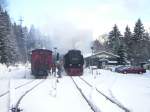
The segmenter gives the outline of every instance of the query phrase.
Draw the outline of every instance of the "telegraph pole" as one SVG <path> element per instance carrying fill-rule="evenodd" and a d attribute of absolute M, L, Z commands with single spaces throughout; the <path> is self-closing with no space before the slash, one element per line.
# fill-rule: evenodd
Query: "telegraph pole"
<path fill-rule="evenodd" d="M 57 57 L 57 47 L 54 47 L 55 57 L 55 63 L 56 65 Z"/>
<path fill-rule="evenodd" d="M 24 76 L 26 79 L 26 68 L 28 59 L 27 48 L 27 38 L 25 36 L 25 45 L 24 43 L 25 47 L 25 56 L 26 54 L 25 60 L 25 64 L 26 62 L 25 67 L 25 76 Z M 18 21 L 20 22 L 21 32 L 21 33 L 22 39 L 23 37 L 22 24 L 24 20 L 23 21 L 22 15 Z"/>
<path fill-rule="evenodd" d="M 92 72 L 92 76 L 93 74 L 93 62 L 94 58 L 93 57 L 93 53 L 94 47 L 93 46 L 91 47 L 92 53 L 91 59 L 91 63 L 92 67 L 91 65 Z"/>
<path fill-rule="evenodd" d="M 20 19 L 18 20 L 20 23 L 20 25 L 21 27 L 24 20 L 23 20 L 21 16 Z"/>
<path fill-rule="evenodd" d="M 26 58 L 26 64 L 28 60 L 28 56 L 27 52 L 28 54 L 27 49 L 27 38 L 25 38 L 25 46 Z M 20 21 L 21 30 L 21 34 L 23 37 L 22 25 L 23 21 L 24 21 L 22 17 L 19 17 L 21 18 L 17 21 Z"/>

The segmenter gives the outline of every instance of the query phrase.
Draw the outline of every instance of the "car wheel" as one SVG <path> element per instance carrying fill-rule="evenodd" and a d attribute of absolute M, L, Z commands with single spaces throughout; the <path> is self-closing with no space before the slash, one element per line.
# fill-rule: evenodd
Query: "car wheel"
<path fill-rule="evenodd" d="M 139 73 L 140 74 L 142 74 L 141 70 Z"/>
<path fill-rule="evenodd" d="M 125 71 L 122 73 L 127 74 L 127 72 Z"/>

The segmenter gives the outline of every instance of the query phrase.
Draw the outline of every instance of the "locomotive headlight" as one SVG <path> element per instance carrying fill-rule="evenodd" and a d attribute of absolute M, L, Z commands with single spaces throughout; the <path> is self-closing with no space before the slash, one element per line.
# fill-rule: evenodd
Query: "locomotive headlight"
<path fill-rule="evenodd" d="M 68 65 L 72 66 L 72 64 L 70 64 Z"/>

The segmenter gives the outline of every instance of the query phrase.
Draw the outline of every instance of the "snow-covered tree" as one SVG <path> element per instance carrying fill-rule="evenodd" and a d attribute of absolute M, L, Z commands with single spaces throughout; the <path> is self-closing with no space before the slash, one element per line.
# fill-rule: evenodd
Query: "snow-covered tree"
<path fill-rule="evenodd" d="M 28 51 L 33 50 L 31 49 L 35 49 L 36 45 L 36 39 L 35 41 L 36 36 L 35 38 L 36 34 L 35 36 L 36 31 L 34 30 L 36 30 L 33 25 L 32 25 L 29 31 L 27 38 L 27 47 Z"/>
<path fill-rule="evenodd" d="M 22 25 L 18 25 L 14 24 L 13 27 L 15 38 L 16 39 L 19 52 L 19 57 L 18 61 L 25 62 L 26 62 L 26 58 L 27 60 L 26 55 L 27 57 L 26 50 L 26 40 L 27 36 L 26 38 L 28 31 L 26 31 L 27 29 L 26 28 L 21 26 Z"/>
<path fill-rule="evenodd" d="M 144 27 L 140 19 L 139 18 L 135 25 L 132 39 L 133 40 L 136 42 L 138 42 L 144 39 L 144 35 L 145 31 Z"/>
<path fill-rule="evenodd" d="M 0 62 L 3 63 L 8 63 L 8 55 L 9 49 L 7 47 L 9 43 L 8 42 L 8 36 L 10 33 L 10 20 L 8 15 L 6 11 L 2 11 L 4 10 L 0 7 L 0 60 L 1 58 Z"/>
<path fill-rule="evenodd" d="M 147 56 L 145 55 L 147 55 L 146 51 L 147 53 L 146 48 L 147 50 L 146 46 L 146 42 L 148 38 L 147 36 L 146 38 L 145 31 L 145 30 L 143 25 L 140 19 L 139 18 L 135 25 L 133 35 L 131 40 L 132 46 L 132 54 L 131 59 L 132 57 L 133 64 L 137 65 L 141 64 L 139 63 L 142 62 L 146 60 Z"/>
<path fill-rule="evenodd" d="M 27 45 L 28 51 L 31 51 L 32 49 L 41 48 L 51 49 L 51 41 L 49 36 L 46 36 L 43 34 L 37 29 L 32 25 L 29 31 L 27 38 Z"/>
<path fill-rule="evenodd" d="M 8 64 L 13 63 L 18 59 L 16 59 L 18 56 L 17 46 L 16 45 L 16 41 L 14 37 L 13 28 L 11 24 L 11 22 L 8 14 L 7 11 L 3 11 L 2 7 L 1 9 L 0 7 L 0 62 L 3 63 Z"/>
<path fill-rule="evenodd" d="M 129 27 L 127 26 L 126 26 L 124 35 L 123 39 L 123 43 L 125 47 L 125 51 L 127 55 L 127 59 L 129 59 L 130 61 L 132 54 L 132 41 L 131 43 L 132 36 L 132 32 L 131 32 Z"/>
<path fill-rule="evenodd" d="M 118 60 L 117 60 L 119 65 L 125 65 L 126 63 L 126 55 L 125 50 L 123 45 L 120 45 L 118 49 L 117 54 L 119 56 Z"/>
<path fill-rule="evenodd" d="M 109 33 L 108 40 L 108 46 L 111 51 L 116 54 L 117 54 L 117 51 L 119 47 L 121 44 L 121 38 L 122 40 L 121 34 L 116 24 L 115 24 L 112 31 Z"/>
<path fill-rule="evenodd" d="M 104 49 L 104 47 L 97 39 L 92 42 L 93 49 L 95 53 L 101 51 L 105 50 Z"/>

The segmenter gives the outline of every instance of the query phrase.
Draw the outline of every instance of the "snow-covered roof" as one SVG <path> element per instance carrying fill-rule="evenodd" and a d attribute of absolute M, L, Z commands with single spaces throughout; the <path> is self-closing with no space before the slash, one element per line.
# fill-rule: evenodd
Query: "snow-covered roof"
<path fill-rule="evenodd" d="M 96 55 L 105 54 L 110 55 L 114 57 L 119 57 L 119 56 L 109 52 L 103 51 L 93 54 Z"/>
<path fill-rule="evenodd" d="M 92 53 L 91 53 L 84 55 L 84 58 L 92 57 L 95 56 L 99 56 L 97 57 L 104 55 L 102 56 L 106 55 L 104 56 L 108 55 L 113 57 L 117 57 L 115 58 L 119 57 L 119 56 L 109 52 L 103 51 L 95 53 L 94 52 L 92 56 Z"/>
<path fill-rule="evenodd" d="M 92 53 L 86 53 L 88 54 L 83 54 L 84 59 L 85 58 L 89 58 L 88 57 L 92 56 Z"/>
<path fill-rule="evenodd" d="M 116 61 L 108 61 L 108 63 L 119 63 Z"/>

